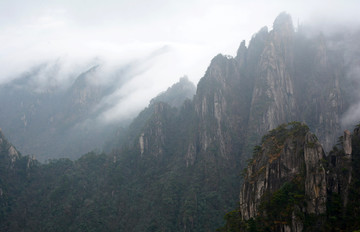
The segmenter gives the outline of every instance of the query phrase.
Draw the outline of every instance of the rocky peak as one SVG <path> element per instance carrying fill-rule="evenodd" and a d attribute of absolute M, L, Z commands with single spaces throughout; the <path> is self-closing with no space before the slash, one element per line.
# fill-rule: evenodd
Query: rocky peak
<path fill-rule="evenodd" d="M 236 58 L 234 59 L 238 60 L 240 67 L 243 67 L 246 63 L 245 64 L 246 60 L 247 52 L 247 48 L 245 44 L 245 40 L 243 40 L 240 45 L 239 49 L 238 49 Z"/>
<path fill-rule="evenodd" d="M 249 43 L 248 50 L 248 59 L 249 61 L 253 60 L 252 61 L 251 63 L 255 63 L 256 64 L 258 62 L 254 62 L 253 59 L 258 59 L 262 52 L 264 48 L 266 41 L 267 43 L 268 36 L 269 34 L 268 29 L 265 25 L 265 27 L 261 28 L 257 33 L 253 35 Z"/>
<path fill-rule="evenodd" d="M 245 116 L 239 117 L 235 114 L 229 112 L 237 112 L 240 114 L 245 114 L 246 112 L 248 96 L 248 89 L 245 80 L 245 75 L 240 75 L 240 70 L 239 63 L 236 59 L 219 54 L 212 59 L 211 63 L 206 72 L 204 77 L 200 81 L 198 85 L 197 92 L 194 98 L 194 107 L 199 119 L 199 146 L 201 151 L 206 151 L 211 146 L 215 146 L 220 150 L 220 154 L 225 155 L 230 153 L 230 146 L 227 148 L 226 143 L 231 144 L 231 140 L 236 138 L 230 136 L 232 130 L 236 131 L 238 126 L 241 125 L 240 120 L 244 120 Z M 225 128 L 225 125 L 230 126 L 233 128 Z M 216 141 L 217 145 L 213 142 Z"/>
<path fill-rule="evenodd" d="M 229 57 L 225 56 L 221 54 L 219 54 L 213 58 L 210 65 L 207 70 L 204 78 L 212 78 L 216 80 L 217 81 L 224 81 L 224 78 L 228 77 L 224 71 L 224 68 L 226 71 L 226 67 L 229 63 L 229 60 L 233 60 Z"/>
<path fill-rule="evenodd" d="M 355 150 L 351 141 L 356 135 L 356 128 L 353 135 L 345 129 L 340 150 L 336 145 L 327 157 L 322 146 L 315 135 L 309 131 L 308 127 L 297 122 L 279 126 L 263 137 L 261 145 L 255 147 L 253 156 L 246 170 L 244 182 L 240 195 L 240 213 L 243 220 L 248 222 L 252 219 L 256 220 L 257 228 L 272 228 L 271 231 L 313 231 L 328 226 L 332 219 L 332 215 L 339 218 L 344 217 L 345 213 L 347 206 L 352 199 L 349 196 L 357 191 L 353 184 L 354 175 L 358 174 L 352 170 L 357 167 L 353 160 L 348 157 Z M 312 224 L 305 224 L 311 218 Z M 359 144 L 360 140 L 352 140 Z M 353 192 L 350 192 L 351 187 Z"/>
<path fill-rule="evenodd" d="M 83 108 L 88 105 L 90 105 L 94 104 L 100 100 L 101 99 L 102 91 L 102 87 L 100 86 L 95 85 L 96 79 L 96 73 L 98 70 L 99 66 L 98 65 L 91 68 L 78 76 L 73 84 L 69 90 L 69 94 L 70 98 L 69 101 L 74 102 L 72 103 L 76 106 L 74 108 L 78 110 Z"/>
<path fill-rule="evenodd" d="M 273 24 L 273 28 L 274 32 L 281 33 L 285 33 L 283 34 L 295 32 L 294 31 L 294 29 L 292 19 L 290 15 L 285 12 L 283 12 L 278 15 Z"/>
<path fill-rule="evenodd" d="M 269 30 L 267 26 L 265 26 L 261 28 L 257 33 L 253 35 L 251 40 L 249 44 L 249 48 L 252 44 L 253 43 L 257 43 L 259 41 L 265 41 L 267 39 L 269 32 Z"/>
<path fill-rule="evenodd" d="M 287 65 L 286 69 L 292 68 L 293 56 L 293 44 L 294 30 L 292 20 L 290 15 L 283 12 L 276 18 L 273 25 L 273 29 L 271 33 L 270 40 L 270 45 L 274 46 L 277 51 L 278 54 L 281 55 Z"/>
<path fill-rule="evenodd" d="M 250 112 L 250 128 L 257 133 L 262 134 L 269 130 L 273 129 L 282 123 L 291 121 L 295 118 L 296 104 L 294 94 L 294 84 L 293 67 L 294 63 L 293 54 L 293 42 L 292 38 L 293 32 L 292 26 L 288 31 L 289 25 L 292 25 L 290 16 L 283 13 L 278 16 L 274 23 L 274 28 L 269 34 L 263 44 L 257 64 L 254 67 L 255 76 L 254 87 Z M 249 50 L 250 53 L 250 45 Z"/>
<path fill-rule="evenodd" d="M 242 190 L 240 193 L 240 211 L 243 219 L 248 220 L 255 217 L 260 214 L 266 215 L 266 212 L 259 212 L 259 210 L 265 195 L 271 195 L 278 191 L 285 184 L 296 180 L 300 192 L 304 192 L 307 197 L 307 206 L 300 210 L 304 212 L 319 214 L 325 212 L 326 194 L 326 185 L 325 170 L 321 165 L 321 161 L 325 156 L 324 152 L 315 135 L 309 132 L 308 126 L 295 122 L 297 123 L 284 124 L 273 130 L 263 137 L 261 146 L 255 147 L 253 158 L 248 166 Z"/>
<path fill-rule="evenodd" d="M 177 107 L 179 108 L 183 104 L 186 99 L 192 99 L 195 94 L 196 90 L 196 88 L 194 84 L 189 80 L 187 76 L 186 76 L 179 78 L 179 81 L 170 87 L 164 92 L 161 93 L 150 101 L 150 104 L 154 104 L 157 102 L 164 102 L 168 104 L 173 107 Z"/>
<path fill-rule="evenodd" d="M 72 88 L 84 88 L 91 84 L 92 80 L 92 79 L 96 73 L 96 72 L 99 68 L 99 65 L 97 65 L 92 67 L 86 71 L 82 73 L 78 76 L 73 84 Z"/>

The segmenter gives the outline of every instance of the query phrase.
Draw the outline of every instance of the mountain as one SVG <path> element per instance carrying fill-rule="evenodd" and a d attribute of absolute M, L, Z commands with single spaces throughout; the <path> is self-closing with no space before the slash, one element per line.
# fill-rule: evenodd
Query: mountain
<path fill-rule="evenodd" d="M 7 217 L 12 208 L 19 207 L 17 200 L 18 194 L 22 192 L 27 185 L 28 187 L 28 182 L 31 178 L 33 168 L 39 164 L 33 157 L 26 156 L 22 156 L 20 152 L 10 143 L 7 141 L 0 128 L 0 221 L 6 222 Z M 0 230 L 6 231 L 6 223 L 1 223 Z"/>
<path fill-rule="evenodd" d="M 352 134 L 346 129 L 337 146 L 326 156 L 323 148 L 315 135 L 311 133 L 306 125 L 298 123 L 284 124 L 273 130 L 263 137 L 261 145 L 255 147 L 253 156 L 245 172 L 244 182 L 240 194 L 240 204 L 239 211 L 232 213 L 233 218 L 222 231 L 321 231 L 329 230 L 334 231 L 352 231 L 360 228 L 360 219 L 358 199 L 360 195 L 359 181 L 360 137 L 358 125 Z"/>
<path fill-rule="evenodd" d="M 168 106 L 180 109 L 185 101 L 188 101 L 192 99 L 196 91 L 195 85 L 185 76 L 180 78 L 178 82 L 174 84 L 165 91 L 157 95 L 155 98 L 151 99 L 149 106 L 142 110 L 139 114 L 127 128 L 119 128 L 115 136 L 107 141 L 106 142 L 103 148 L 104 151 L 109 153 L 118 148 L 124 146 L 124 144 L 130 143 L 132 139 L 138 135 L 147 122 L 152 116 L 157 108 L 159 104 L 165 104 Z"/>
<path fill-rule="evenodd" d="M 179 82 L 176 83 L 170 87 L 165 91 L 161 93 L 157 96 L 151 100 L 150 105 L 154 104 L 157 102 L 164 102 L 168 104 L 173 107 L 177 107 L 178 108 L 182 106 L 185 100 L 189 99 L 190 100 L 192 99 L 196 92 L 196 87 L 193 83 L 189 81 L 187 76 L 186 76 L 179 78 Z"/>
<path fill-rule="evenodd" d="M 339 211 L 345 209 L 336 205 L 328 211 L 322 204 L 330 199 L 324 192 L 333 196 L 344 197 L 344 186 L 338 190 L 327 182 L 343 183 L 348 176 L 339 173 L 353 165 L 336 158 L 325 165 L 326 154 L 336 142 L 342 130 L 341 119 L 351 106 L 356 105 L 356 82 L 348 76 L 356 67 L 349 61 L 349 54 L 357 54 L 354 50 L 359 33 L 350 33 L 338 35 L 311 32 L 305 27 L 294 28 L 289 14 L 281 13 L 274 21 L 273 29 L 262 28 L 251 40 L 247 47 L 242 41 L 235 58 L 219 54 L 213 58 L 204 76 L 199 82 L 194 97 L 192 85 L 184 78 L 150 102 L 149 106 L 140 113 L 127 128 L 118 132 L 108 145 L 108 154 L 89 153 L 74 161 L 62 159 L 35 166 L 29 180 L 25 181 L 14 194 L 17 204 L 8 208 L 0 226 L 9 231 L 27 230 L 32 231 L 52 230 L 65 231 L 213 231 L 224 224 L 223 215 L 236 207 L 241 192 L 241 201 L 250 204 L 242 209 L 243 222 L 237 213 L 227 215 L 241 225 L 254 216 L 258 211 L 258 201 L 266 188 L 261 188 L 264 166 L 269 163 L 274 176 L 267 182 L 269 194 L 291 193 L 290 203 L 302 200 L 298 205 L 290 204 L 284 220 L 294 213 L 303 212 L 300 216 L 316 221 L 319 228 L 332 221 L 321 217 L 323 213 L 330 217 L 343 217 Z M 77 112 L 69 121 L 80 119 L 83 114 L 82 106 L 96 102 L 102 90 L 93 89 L 90 95 L 79 88 L 69 95 L 77 105 L 69 112 Z M 258 175 L 259 189 L 254 190 L 251 173 L 245 180 L 241 174 L 253 152 L 253 148 L 270 129 L 271 133 L 262 140 L 268 144 L 255 147 L 258 161 L 247 169 Z M 296 228 L 309 228 L 307 223 L 291 219 Z M 259 221 L 265 226 L 274 222 L 265 216 Z M 353 202 L 355 207 L 348 214 L 356 218 L 357 203 Z M 290 224 L 275 225 L 288 231 Z M 348 133 L 343 146 L 349 150 Z M 298 121 L 302 123 L 294 123 L 276 128 L 281 124 Z M 280 197 L 280 205 L 288 202 Z M 281 210 L 269 204 L 263 206 Z M 78 84 L 87 86 L 80 78 Z M 326 168 L 335 169 L 327 174 Z M 241 189 L 243 180 L 246 188 Z M 259 195 L 252 198 L 254 191 Z M 297 173 L 304 175 L 297 179 Z M 283 174 L 284 179 L 276 179 Z M 353 167 L 355 175 L 359 172 Z M 333 226 L 339 221 L 334 219 Z M 304 200 L 306 195 L 310 200 Z"/>
<path fill-rule="evenodd" d="M 0 123 L 13 143 L 25 154 L 36 154 L 37 159 L 42 161 L 55 158 L 78 158 L 83 154 L 95 150 L 100 150 L 104 147 L 110 151 L 113 147 L 110 142 L 119 131 L 129 125 L 132 120 L 125 118 L 103 123 L 99 118 L 117 102 L 108 101 L 114 93 L 124 85 L 129 77 L 128 70 L 132 67 L 126 67 L 114 74 L 113 80 L 106 83 L 103 79 L 102 67 L 98 65 L 93 66 L 79 75 L 67 84 L 60 81 L 53 80 L 52 76 L 58 75 L 60 67 L 54 67 L 50 64 L 44 64 L 8 83 L 0 85 Z M 152 101 L 163 101 L 178 107 L 188 98 L 192 98 L 197 88 L 184 76 L 178 83 L 156 97 Z M 48 83 L 43 83 L 44 79 L 39 81 L 43 75 L 49 76 Z M 49 68 L 52 72 L 46 73 Z"/>
<path fill-rule="evenodd" d="M 45 64 L 6 84 L 0 85 L 0 123 L 13 143 L 26 154 L 36 154 L 37 159 L 43 161 L 49 159 L 61 157 L 76 158 L 83 154 L 92 150 L 101 148 L 108 137 L 114 133 L 114 125 L 109 125 L 98 123 L 95 118 L 102 112 L 97 107 L 105 97 L 113 93 L 115 89 L 112 89 L 107 86 L 96 84 L 96 80 L 100 79 L 98 70 L 100 66 L 94 66 L 77 76 L 73 82 L 67 86 L 50 79 L 48 84 L 39 85 L 43 82 L 36 80 L 43 75 L 44 69 L 49 69 L 50 64 Z M 54 73 L 47 74 L 51 77 L 57 74 L 56 70 L 60 68 L 54 68 Z M 125 123 L 125 119 L 124 122 L 117 122 L 117 126 Z"/>

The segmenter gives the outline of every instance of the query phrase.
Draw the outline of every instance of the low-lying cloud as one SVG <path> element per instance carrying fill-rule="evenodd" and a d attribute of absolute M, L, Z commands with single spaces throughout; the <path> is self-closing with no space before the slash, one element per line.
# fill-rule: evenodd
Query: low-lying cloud
<path fill-rule="evenodd" d="M 103 2 L 64 0 L 47 1 L 3 0 L 0 5 L 3 10 L 0 16 L 0 85 L 27 74 L 36 73 L 33 84 L 37 91 L 43 91 L 50 87 L 69 87 L 78 75 L 99 64 L 94 81 L 101 85 L 111 85 L 115 88 L 111 95 L 105 97 L 94 110 L 107 109 L 99 115 L 98 121 L 108 122 L 133 115 L 148 104 L 149 100 L 175 82 L 185 74 L 196 84 L 203 75 L 212 58 L 219 53 L 234 55 L 242 39 L 249 40 L 254 32 L 266 25 L 270 28 L 275 17 L 282 11 L 286 11 L 292 15 L 295 26 L 299 24 L 316 22 L 320 25 L 329 21 L 350 25 L 360 23 L 358 4 L 357 0 L 342 1 L 338 0 L 324 1 L 290 1 L 280 0 L 269 3 L 263 0 L 249 1 L 228 0 L 224 1 L 163 1 L 157 0 L 149 2 L 139 0 L 131 1 L 119 1 L 107 0 Z"/>

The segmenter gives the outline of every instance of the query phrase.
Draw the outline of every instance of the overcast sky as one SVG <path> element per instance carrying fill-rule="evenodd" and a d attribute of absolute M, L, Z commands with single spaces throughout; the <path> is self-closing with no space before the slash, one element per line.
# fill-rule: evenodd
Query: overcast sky
<path fill-rule="evenodd" d="M 145 95 L 151 95 L 166 88 L 178 80 L 181 76 L 186 75 L 196 84 L 203 75 L 212 58 L 218 53 L 235 55 L 240 42 L 245 39 L 247 44 L 252 35 L 265 25 L 271 29 L 274 19 L 280 12 L 285 11 L 292 15 L 294 24 L 314 21 L 319 22 L 360 23 L 360 0 L 274 1 L 250 0 L 123 0 L 0 0 L 0 83 L 15 77 L 35 65 L 49 61 L 62 61 L 64 70 L 59 78 L 66 78 L 72 73 L 80 72 L 96 62 L 102 62 L 108 70 L 133 62 L 138 63 L 144 60 L 145 66 L 141 65 L 143 70 L 135 75 L 133 86 L 141 85 L 141 91 L 136 93 L 130 88 L 128 92 L 137 95 L 136 101 L 143 102 Z"/>

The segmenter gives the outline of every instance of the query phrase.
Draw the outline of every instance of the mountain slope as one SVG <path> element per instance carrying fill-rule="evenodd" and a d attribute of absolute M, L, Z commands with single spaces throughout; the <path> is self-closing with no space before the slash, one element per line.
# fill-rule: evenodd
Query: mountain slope
<path fill-rule="evenodd" d="M 95 110 L 97 106 L 104 97 L 110 94 L 114 91 L 102 85 L 96 85 L 93 81 L 99 78 L 98 73 L 99 66 L 95 66 L 79 75 L 69 87 L 57 85 L 56 81 L 51 82 L 50 86 L 37 86 L 41 83 L 36 80 L 42 76 L 41 69 L 47 69 L 46 65 L 35 72 L 29 72 L 7 84 L 0 85 L 0 123 L 13 143 L 25 154 L 35 154 L 38 159 L 42 161 L 48 159 L 60 157 L 77 158 L 82 154 L 101 147 L 108 136 L 112 135 L 114 125 L 101 125 L 95 121 L 100 112 Z"/>
<path fill-rule="evenodd" d="M 359 148 L 359 125 L 355 129 L 352 135 L 346 130 L 339 144 L 333 148 L 329 155 L 325 156 L 324 151 L 316 136 L 309 131 L 308 127 L 299 123 L 292 123 L 282 125 L 265 135 L 260 146 L 255 147 L 253 157 L 245 171 L 244 181 L 240 195 L 240 204 L 239 211 L 228 215 L 228 224 L 220 231 L 323 231 L 327 230 L 336 231 L 352 231 L 360 228 L 359 220 L 360 214 L 356 211 L 360 209 L 357 200 L 360 196 L 358 162 L 360 158 Z"/>

